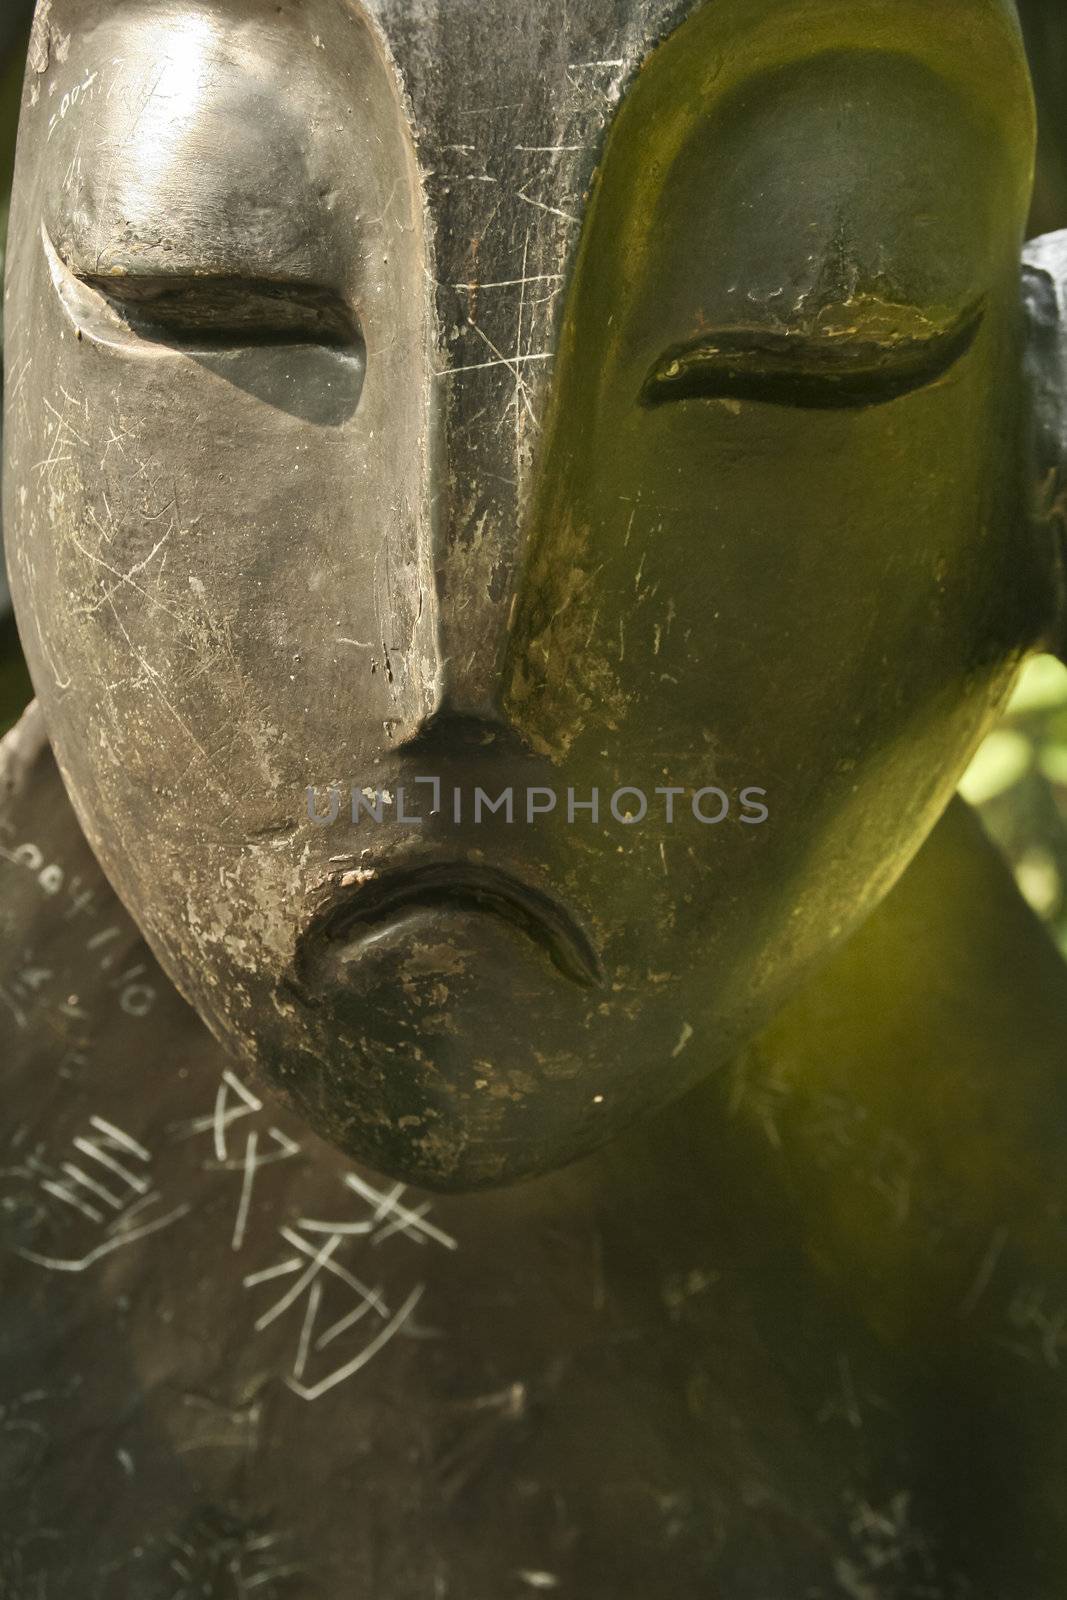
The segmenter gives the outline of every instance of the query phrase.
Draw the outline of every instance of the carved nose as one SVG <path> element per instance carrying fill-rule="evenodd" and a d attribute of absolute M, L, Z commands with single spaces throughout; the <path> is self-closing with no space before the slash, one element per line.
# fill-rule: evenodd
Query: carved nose
<path fill-rule="evenodd" d="M 498 553 L 495 565 L 487 571 L 476 557 L 473 565 L 457 550 L 438 575 L 438 640 L 439 658 L 438 701 L 432 721 L 448 718 L 498 721 L 510 590 L 508 566 Z"/>
<path fill-rule="evenodd" d="M 467 379 L 460 377 L 448 385 L 447 404 L 439 419 L 442 459 L 438 464 L 437 490 L 431 511 L 435 626 L 438 664 L 436 716 L 498 720 L 502 695 L 504 662 L 512 597 L 520 579 L 526 535 L 527 508 L 505 476 L 492 471 L 475 443 L 484 443 L 484 429 L 466 417 L 476 398 Z M 443 473 L 446 449 L 449 473 Z"/>

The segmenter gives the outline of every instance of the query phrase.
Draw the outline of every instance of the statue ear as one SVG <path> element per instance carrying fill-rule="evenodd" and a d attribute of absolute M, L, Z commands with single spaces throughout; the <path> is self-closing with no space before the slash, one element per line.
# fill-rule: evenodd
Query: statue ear
<path fill-rule="evenodd" d="M 1031 515 L 1047 538 L 1054 541 L 1059 588 L 1054 639 L 1049 644 L 1061 658 L 1067 660 L 1067 230 L 1031 240 L 1024 249 L 1022 275 L 1023 299 L 1027 325 L 1024 365 L 1029 398 L 1030 427 Z"/>

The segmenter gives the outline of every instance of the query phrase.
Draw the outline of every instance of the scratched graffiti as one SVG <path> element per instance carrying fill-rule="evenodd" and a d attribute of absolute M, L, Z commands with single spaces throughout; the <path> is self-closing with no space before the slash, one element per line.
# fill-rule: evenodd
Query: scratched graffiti
<path fill-rule="evenodd" d="M 18 1246 L 18 1253 L 27 1260 L 57 1272 L 83 1272 L 116 1251 L 128 1247 L 172 1225 L 191 1210 L 187 1202 L 161 1209 L 162 1195 L 153 1182 L 153 1154 L 131 1134 L 99 1115 L 92 1115 L 85 1130 L 73 1139 L 69 1153 L 53 1167 L 37 1158 L 39 1191 L 51 1203 L 52 1216 L 64 1233 L 65 1252 L 59 1256 Z M 69 1224 L 75 1218 L 81 1237 L 71 1249 Z"/>
<path fill-rule="evenodd" d="M 41 895 L 59 917 L 61 925 L 88 918 L 82 951 L 87 960 L 79 963 L 93 979 L 90 996 L 83 983 L 73 992 L 65 968 L 58 968 L 32 946 L 26 946 L 15 956 L 5 981 L 0 984 L 0 1003 L 20 1031 L 28 1031 L 42 1012 L 57 1017 L 68 1034 L 85 1033 L 112 1005 L 129 1018 L 149 1018 L 158 1000 L 158 981 L 145 959 L 124 960 L 131 945 L 130 929 L 115 917 L 113 904 L 105 911 L 99 889 L 86 881 L 83 873 L 71 871 L 49 857 L 36 842 L 0 843 L 0 859 L 30 875 Z M 87 1064 L 84 1051 L 74 1044 L 58 1063 L 60 1071 Z M 11 838 L 11 823 L 0 823 L 0 837 Z"/>
<path fill-rule="evenodd" d="M 1007 1320 L 1010 1333 L 1002 1342 L 1017 1354 L 1032 1362 L 1042 1364 L 1053 1372 L 1059 1370 L 1067 1357 L 1067 1306 L 1045 1287 L 1034 1283 L 1027 1283 L 1019 1287 L 1008 1305 Z"/>
<path fill-rule="evenodd" d="M 298 1307 L 302 1311 L 291 1370 L 285 1378 L 290 1389 L 306 1401 L 315 1401 L 365 1368 L 397 1335 L 410 1328 L 412 1316 L 425 1291 L 425 1283 L 417 1282 L 393 1310 L 381 1283 L 371 1285 L 346 1262 L 338 1259 L 343 1249 L 350 1253 L 355 1240 L 361 1241 L 365 1255 L 398 1236 L 419 1247 L 430 1244 L 455 1252 L 458 1241 L 429 1220 L 430 1202 L 411 1207 L 404 1202 L 405 1186 L 398 1183 L 382 1191 L 355 1172 L 344 1177 L 345 1187 L 365 1205 L 362 1215 L 333 1221 L 304 1217 L 279 1229 L 279 1236 L 290 1252 L 270 1268 L 248 1274 L 243 1282 L 249 1292 L 287 1281 L 283 1293 L 260 1313 L 254 1325 L 258 1334 Z M 328 1349 L 341 1341 L 341 1360 L 335 1364 L 336 1356 L 317 1361 Z M 344 1301 L 331 1312 L 325 1303 L 330 1293 Z"/>
<path fill-rule="evenodd" d="M 46 138 L 50 140 L 57 126 L 82 104 L 93 97 L 93 91 L 99 75 L 96 70 L 88 72 L 70 88 L 64 91 L 59 98 L 55 111 L 50 114 Z"/>
<path fill-rule="evenodd" d="M 231 1070 L 225 1069 L 216 1092 L 214 1108 L 210 1113 L 178 1126 L 174 1131 L 178 1139 L 199 1135 L 211 1135 L 214 1156 L 203 1164 L 206 1170 L 240 1174 L 240 1187 L 230 1244 L 234 1252 L 243 1248 L 258 1173 L 264 1168 L 300 1156 L 301 1146 L 271 1122 L 263 1129 L 264 1103 Z M 244 1148 L 238 1151 L 231 1134 L 235 1126 L 250 1120 L 255 1124 L 244 1129 Z"/>
<path fill-rule="evenodd" d="M 231 1256 L 252 1249 L 250 1222 L 265 1170 L 299 1160 L 302 1145 L 275 1122 L 261 1097 L 229 1066 L 220 1073 L 212 1101 L 202 1113 L 169 1125 L 163 1136 L 138 1135 L 100 1112 L 93 1112 L 64 1149 L 53 1151 L 28 1143 L 25 1128 L 18 1130 L 4 1172 L 29 1188 L 37 1208 L 33 1244 L 15 1247 L 22 1259 L 55 1273 L 84 1273 L 117 1251 L 135 1246 L 179 1222 L 193 1210 L 191 1168 L 233 1188 L 233 1203 L 226 1245 Z M 278 1259 L 258 1270 L 250 1264 L 241 1282 L 255 1302 L 254 1333 L 260 1334 L 287 1317 L 293 1324 L 292 1355 L 283 1380 L 304 1401 L 315 1401 L 366 1368 L 399 1334 L 414 1332 L 414 1313 L 426 1289 L 421 1280 L 395 1291 L 390 1285 L 397 1247 L 457 1250 L 457 1241 L 430 1218 L 431 1201 L 408 1202 L 403 1184 L 379 1186 L 353 1170 L 342 1175 L 348 1213 L 336 1219 L 300 1214 L 268 1233 L 258 1228 L 254 1240 L 279 1244 Z M 102 969 L 111 961 L 107 942 L 98 945 Z M 41 871 L 38 858 L 26 856 L 19 864 Z M 118 976 L 128 983 L 138 981 L 125 970 Z M 378 1272 L 389 1257 L 390 1272 Z"/>
<path fill-rule="evenodd" d="M 303 1564 L 293 1558 L 292 1542 L 288 1535 L 258 1523 L 246 1523 L 225 1512 L 213 1508 L 199 1511 L 180 1532 L 170 1535 L 166 1542 L 166 1562 L 171 1580 L 178 1584 L 168 1600 L 198 1600 L 202 1596 L 220 1594 L 270 1600 L 304 1572 Z"/>
<path fill-rule="evenodd" d="M 454 1252 L 458 1242 L 430 1219 L 431 1202 L 406 1203 L 403 1183 L 380 1188 L 355 1171 L 342 1178 L 349 1197 L 360 1201 L 361 1212 L 336 1221 L 303 1215 L 278 1227 L 276 1236 L 285 1248 L 273 1264 L 245 1273 L 243 1286 L 261 1302 L 253 1327 L 260 1334 L 288 1315 L 295 1328 L 292 1362 L 284 1381 L 302 1399 L 313 1402 L 366 1367 L 399 1334 L 411 1327 L 413 1314 L 426 1289 L 421 1281 L 397 1298 L 379 1282 L 369 1283 L 349 1258 L 357 1241 L 366 1251 L 377 1251 L 390 1240 L 401 1239 L 414 1246 L 432 1245 Z M 230 1175 L 238 1184 L 229 1249 L 239 1253 L 246 1248 L 252 1203 L 262 1170 L 301 1156 L 301 1146 L 270 1120 L 263 1102 L 229 1067 L 221 1074 L 212 1110 L 172 1128 L 176 1142 L 210 1139 L 211 1155 L 202 1162 L 203 1170 Z M 282 1293 L 263 1305 L 265 1285 L 281 1287 Z"/>

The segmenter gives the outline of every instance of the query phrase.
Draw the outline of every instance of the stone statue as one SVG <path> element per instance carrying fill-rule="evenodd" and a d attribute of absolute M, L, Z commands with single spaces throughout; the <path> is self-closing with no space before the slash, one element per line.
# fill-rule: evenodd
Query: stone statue
<path fill-rule="evenodd" d="M 1028 653 L 1063 643 L 1064 242 L 1050 238 L 1019 259 L 1033 167 L 1033 105 L 1008 0 L 553 0 L 543 6 L 341 0 L 41 0 L 31 41 L 7 270 L 5 523 L 12 588 L 39 704 L 4 745 L 0 831 L 10 1121 L 1 1445 L 10 1458 L 0 1573 L 11 1594 L 497 1600 L 555 1590 L 591 1600 L 1053 1599 L 1067 1567 L 1062 1071 L 1067 975 L 962 811 L 937 822 Z M 993 971 L 1002 1012 L 972 1015 Z M 965 1019 L 946 1050 L 938 1011 Z"/>

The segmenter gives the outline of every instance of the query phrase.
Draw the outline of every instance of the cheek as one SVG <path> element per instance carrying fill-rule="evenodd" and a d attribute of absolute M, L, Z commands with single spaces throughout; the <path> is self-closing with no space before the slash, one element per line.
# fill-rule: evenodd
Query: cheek
<path fill-rule="evenodd" d="M 553 719 L 552 737 L 598 702 L 612 712 L 642 707 L 671 748 L 686 749 L 707 728 L 727 758 L 765 732 L 769 741 L 795 738 L 798 719 L 817 750 L 882 687 L 881 714 L 897 724 L 943 686 L 965 680 L 976 662 L 1017 649 L 1040 606 L 1041 574 L 1026 564 L 1014 513 L 1017 479 L 1016 424 L 998 347 L 976 349 L 949 381 L 889 405 L 837 414 L 713 400 L 613 412 L 576 449 L 558 450 L 560 481 L 526 586 L 521 666 L 528 678 L 553 690 L 541 713 Z M 539 713 L 528 692 L 525 712 L 532 721 Z"/>
<path fill-rule="evenodd" d="M 1044 605 L 1046 575 L 1021 540 L 1014 511 L 1018 474 L 1006 339 L 981 344 L 951 380 L 888 405 L 846 414 L 710 402 L 607 412 L 591 435 L 555 445 L 556 476 L 524 586 L 511 654 L 510 705 L 527 735 L 559 753 L 571 777 L 594 783 L 608 761 L 622 783 L 767 788 L 774 820 L 766 829 L 698 829 L 668 845 L 670 883 L 638 837 L 626 845 L 646 905 L 659 894 L 675 900 L 690 949 L 721 948 L 720 972 L 734 962 L 748 989 L 788 982 L 879 899 L 926 835 L 1002 698 Z M 689 916 L 683 873 L 698 892 Z M 618 904 L 619 888 L 605 882 L 605 897 Z"/>
<path fill-rule="evenodd" d="M 113 763 L 125 783 L 170 788 L 175 809 L 195 810 L 204 789 L 225 790 L 253 818 L 276 805 L 275 790 L 329 781 L 348 763 L 376 754 L 386 725 L 414 726 L 433 678 L 432 638 L 419 617 L 418 591 L 427 589 L 419 504 L 425 493 L 417 451 L 398 451 L 381 421 L 384 381 L 367 382 L 363 404 L 341 422 L 316 422 L 251 392 L 247 361 L 234 382 L 219 363 L 166 352 L 128 355 L 77 340 L 40 282 L 47 308 L 34 337 L 40 410 L 15 409 L 11 436 L 15 562 L 39 626 L 36 677 L 46 703 L 65 685 L 58 721 L 76 724 L 88 759 Z M 308 395 L 307 375 L 293 359 L 292 406 Z M 392 432 L 415 431 L 418 419 L 399 408 Z M 387 662 L 382 645 L 404 640 Z"/>

